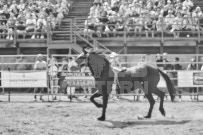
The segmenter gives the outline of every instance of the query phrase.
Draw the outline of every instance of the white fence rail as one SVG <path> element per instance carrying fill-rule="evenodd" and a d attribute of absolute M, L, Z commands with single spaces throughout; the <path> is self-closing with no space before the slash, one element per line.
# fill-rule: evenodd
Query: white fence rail
<path fill-rule="evenodd" d="M 162 68 L 167 65 L 172 65 L 179 64 L 182 66 L 182 70 L 177 70 L 173 69 L 165 70 L 165 72 L 169 75 L 175 86 L 179 89 L 183 89 L 185 90 L 189 88 L 198 88 L 197 93 L 192 93 L 198 96 L 198 95 L 202 95 L 201 90 L 203 86 L 203 71 L 200 70 L 203 63 L 203 55 L 199 54 L 171 54 L 163 57 L 168 59 L 168 62 L 162 62 L 156 63 L 157 55 L 135 54 L 137 55 L 131 54 L 125 55 L 119 55 L 119 59 L 122 65 L 128 67 L 134 66 L 138 65 L 142 63 L 146 63 L 153 66 L 157 66 L 157 63 Z M 1 65 L 0 66 L 1 70 L 0 83 L 0 87 L 2 88 L 4 94 L 4 88 L 24 88 L 31 87 L 29 88 L 43 87 L 47 88 L 50 93 L 49 81 L 51 81 L 47 74 L 48 69 L 44 71 L 38 71 L 34 70 L 34 65 L 37 59 L 36 55 L 5 55 L 0 57 L 0 61 Z M 65 87 L 70 86 L 78 87 L 80 86 L 84 87 L 88 85 L 89 86 L 94 85 L 94 80 L 91 76 L 82 74 L 81 73 L 77 74 L 77 78 L 73 77 L 75 73 L 68 73 L 63 79 L 59 77 L 59 86 L 60 90 L 63 87 L 60 81 L 63 80 L 65 84 Z M 64 58 L 70 57 L 70 55 L 52 55 L 53 58 L 56 58 L 58 66 L 62 66 Z M 197 67 L 196 70 L 189 70 L 191 71 L 186 70 L 188 65 L 192 63 Z M 161 79 L 159 86 L 161 88 L 165 87 L 165 82 Z M 135 97 L 140 94 L 134 92 L 125 95 L 131 95 Z M 49 58 L 44 54 L 43 60 L 48 62 Z M 180 95 L 190 95 L 190 92 L 184 92 Z M 179 61 L 174 62 L 175 57 L 179 57 Z M 192 57 L 196 61 L 191 62 Z M 84 93 L 80 94 L 74 94 L 77 95 L 84 95 Z M 71 57 L 75 57 L 77 55 L 71 55 Z M 65 71 L 60 71 L 61 73 L 65 73 Z M 78 79 L 78 77 L 82 77 L 82 79 Z M 9 93 L 9 100 L 10 98 L 10 91 Z M 47 66 L 48 67 L 48 63 Z"/>

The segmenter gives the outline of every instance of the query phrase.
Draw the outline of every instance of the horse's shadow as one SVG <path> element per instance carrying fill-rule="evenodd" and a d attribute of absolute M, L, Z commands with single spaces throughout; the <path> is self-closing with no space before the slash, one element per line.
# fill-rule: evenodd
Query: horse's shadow
<path fill-rule="evenodd" d="M 150 120 L 145 120 L 129 121 L 125 122 L 121 121 L 118 121 L 106 120 L 107 123 L 103 125 L 106 127 L 111 128 L 123 128 L 136 126 L 145 125 L 145 126 L 148 125 L 180 125 L 185 124 L 190 122 L 190 120 L 183 120 L 179 121 L 171 120 L 158 120 L 154 121 Z"/>

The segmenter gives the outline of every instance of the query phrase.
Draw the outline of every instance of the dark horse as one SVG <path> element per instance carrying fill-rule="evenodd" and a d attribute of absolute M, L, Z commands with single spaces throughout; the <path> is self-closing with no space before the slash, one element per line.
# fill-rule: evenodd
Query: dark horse
<path fill-rule="evenodd" d="M 165 116 L 165 111 L 163 107 L 163 105 L 165 93 L 161 91 L 157 88 L 158 83 L 160 79 L 160 74 L 162 75 L 166 82 L 167 88 L 168 88 L 171 99 L 173 102 L 175 95 L 175 89 L 170 79 L 165 73 L 160 70 L 149 65 L 145 64 L 138 67 L 136 66 L 128 68 L 124 71 L 119 72 L 118 75 L 118 79 L 119 93 L 129 92 L 138 88 L 142 89 L 144 91 L 145 95 L 145 96 L 148 100 L 150 104 L 150 107 L 147 116 L 144 117 L 147 118 L 151 118 L 151 115 L 155 101 L 152 95 L 152 93 L 153 93 L 160 97 L 160 107 L 159 109 L 162 115 Z M 88 50 L 86 50 L 76 58 L 76 64 L 77 62 L 79 66 L 80 65 L 85 63 L 89 67 L 91 72 L 95 79 L 95 85 L 98 90 L 91 96 L 90 100 L 99 108 L 103 108 L 102 114 L 103 115 L 97 119 L 103 121 L 105 120 L 105 115 L 108 101 L 108 97 L 111 91 L 111 86 L 113 82 L 114 78 L 114 73 L 111 64 L 105 56 L 106 54 L 102 51 L 95 51 L 91 49 Z M 94 99 L 101 96 L 103 96 L 103 104 L 101 104 L 97 103 Z"/>

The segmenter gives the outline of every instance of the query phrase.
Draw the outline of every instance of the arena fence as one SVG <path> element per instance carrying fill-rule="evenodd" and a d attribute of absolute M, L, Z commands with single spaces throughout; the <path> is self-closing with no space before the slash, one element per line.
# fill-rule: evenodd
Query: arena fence
<path fill-rule="evenodd" d="M 34 70 L 34 66 L 36 59 L 36 55 L 8 55 L 2 56 L 1 54 L 0 59 L 1 67 L 0 86 L 2 89 L 2 94 L 7 95 L 10 102 L 12 95 L 19 94 L 23 94 L 15 92 L 16 89 L 27 88 L 46 88 L 48 92 L 37 94 L 38 95 L 44 95 L 48 96 L 48 100 L 50 99 L 49 96 L 53 96 L 56 95 L 60 97 L 65 93 L 71 96 L 90 96 L 94 90 L 94 83 L 94 79 L 89 72 L 82 72 L 78 71 L 72 72 L 65 70 L 59 69 L 58 77 L 56 78 L 52 78 L 48 75 L 49 69 L 48 70 L 49 64 L 46 70 Z M 203 95 L 202 89 L 203 85 L 203 70 L 201 70 L 203 59 L 203 55 L 199 54 L 194 54 L 180 55 L 172 54 L 165 56 L 170 62 L 164 62 L 156 63 L 157 55 L 135 54 L 128 54 L 126 55 L 119 55 L 118 57 L 120 62 L 122 66 L 129 67 L 139 65 L 145 63 L 156 67 L 157 65 L 167 73 L 178 90 L 182 90 L 182 93 L 178 93 L 175 95 L 188 96 L 197 96 L 197 100 L 200 95 Z M 57 65 L 62 66 L 67 57 L 76 57 L 76 55 L 52 55 L 52 58 L 55 58 L 57 61 Z M 112 95 L 123 96 L 133 96 L 135 101 L 135 96 L 140 96 L 144 95 L 136 90 L 130 93 L 118 94 L 112 93 Z M 182 68 L 181 70 L 177 70 L 173 69 L 164 70 L 164 66 L 170 65 L 174 65 L 176 64 L 180 64 Z M 161 77 L 158 87 L 164 91 L 166 86 L 165 82 Z M 192 63 L 197 67 L 195 70 L 187 70 L 187 66 Z M 66 89 L 71 87 L 76 88 L 86 88 L 87 90 L 85 91 L 81 89 L 69 90 Z M 49 59 L 45 54 L 42 59 L 49 63 Z M 57 81 L 58 83 L 54 85 L 50 86 L 50 82 L 54 80 L 53 79 Z M 189 93 L 189 89 L 197 89 L 197 92 Z M 60 91 L 58 94 L 54 93 L 54 88 L 56 88 Z M 174 60 L 177 56 L 180 59 L 179 62 L 175 62 Z M 195 61 L 191 62 L 192 57 Z"/>

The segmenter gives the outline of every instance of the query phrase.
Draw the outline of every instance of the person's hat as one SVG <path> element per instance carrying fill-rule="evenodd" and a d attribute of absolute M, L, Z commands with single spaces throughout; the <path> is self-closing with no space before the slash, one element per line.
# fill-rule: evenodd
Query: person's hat
<path fill-rule="evenodd" d="M 61 60 L 64 61 L 68 62 L 69 57 L 66 57 Z"/>
<path fill-rule="evenodd" d="M 42 54 L 38 54 L 37 57 L 37 58 L 42 57 Z"/>
<path fill-rule="evenodd" d="M 196 10 L 200 10 L 202 9 L 198 6 L 197 5 Z"/>
<path fill-rule="evenodd" d="M 191 58 L 191 62 L 195 62 L 195 58 Z"/>
<path fill-rule="evenodd" d="M 183 6 L 182 9 L 185 10 L 188 8 L 185 6 Z"/>
<path fill-rule="evenodd" d="M 111 58 L 113 58 L 117 56 L 118 56 L 118 54 L 114 52 L 113 51 L 110 55 Z"/>
<path fill-rule="evenodd" d="M 168 13 L 173 13 L 173 11 L 172 10 L 168 10 Z"/>
<path fill-rule="evenodd" d="M 109 5 L 108 2 L 104 2 L 103 4 L 104 6 L 108 6 Z"/>
<path fill-rule="evenodd" d="M 169 54 L 166 52 L 162 54 L 164 55 L 162 56 L 165 56 Z"/>

